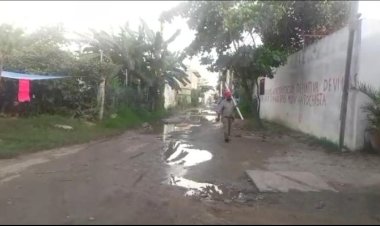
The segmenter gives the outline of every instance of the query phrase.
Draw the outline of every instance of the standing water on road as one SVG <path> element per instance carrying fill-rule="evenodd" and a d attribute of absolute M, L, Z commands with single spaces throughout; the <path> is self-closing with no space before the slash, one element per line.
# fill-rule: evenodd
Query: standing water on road
<path fill-rule="evenodd" d="M 190 168 L 206 162 L 212 160 L 213 156 L 210 151 L 195 147 L 189 139 L 189 135 L 194 127 L 200 127 L 204 121 L 211 122 L 215 121 L 216 117 L 216 113 L 210 110 L 193 110 L 188 112 L 184 118 L 178 119 L 176 122 L 170 123 L 164 125 L 163 134 L 164 149 L 163 156 L 165 163 L 169 166 L 168 169 L 169 179 L 166 183 L 170 185 L 188 189 L 185 193 L 186 196 L 214 197 L 215 195 L 219 196 L 223 194 L 222 190 L 214 184 L 197 182 L 185 178 L 186 174 Z M 169 119 L 168 121 L 174 121 Z"/>
<path fill-rule="evenodd" d="M 184 195 L 187 196 L 217 200 L 233 199 L 237 197 L 237 193 L 231 191 L 222 186 L 204 182 L 199 182 L 186 178 L 189 172 L 190 171 L 201 164 L 206 164 L 213 159 L 213 155 L 210 150 L 196 146 L 189 136 L 197 132 L 193 129 L 207 125 L 208 126 L 218 127 L 218 124 L 214 124 L 216 117 L 216 113 L 211 110 L 198 109 L 200 110 L 193 110 L 188 112 L 184 118 L 170 119 L 166 120 L 171 122 L 164 125 L 163 132 L 163 140 L 164 144 L 163 159 L 167 166 L 168 178 L 164 183 L 181 188 L 186 190 Z"/>

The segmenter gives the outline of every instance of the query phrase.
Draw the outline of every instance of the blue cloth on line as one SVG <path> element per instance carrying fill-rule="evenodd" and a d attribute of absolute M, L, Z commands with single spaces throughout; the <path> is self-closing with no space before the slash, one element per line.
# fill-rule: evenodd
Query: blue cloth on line
<path fill-rule="evenodd" d="M 14 79 L 18 79 L 35 80 L 39 80 L 56 79 L 66 78 L 69 76 L 57 76 L 41 75 L 29 74 L 10 72 L 6 71 L 2 71 L 1 73 L 1 77 Z"/>

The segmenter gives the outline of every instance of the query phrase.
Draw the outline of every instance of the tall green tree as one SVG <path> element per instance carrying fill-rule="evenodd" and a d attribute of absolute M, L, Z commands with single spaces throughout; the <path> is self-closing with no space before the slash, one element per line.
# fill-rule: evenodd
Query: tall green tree
<path fill-rule="evenodd" d="M 351 3 L 342 1 L 327 1 L 322 1 L 217 1 L 192 1 L 180 3 L 177 7 L 165 12 L 161 16 L 161 20 L 171 22 L 177 15 L 188 19 L 189 28 L 197 31 L 194 40 L 189 47 L 189 54 L 208 53 L 215 49 L 218 54 L 231 49 L 231 44 L 236 49 L 239 45 L 246 37 L 255 34 L 259 35 L 262 39 L 262 43 L 276 49 L 282 48 L 290 52 L 295 51 L 302 47 L 304 35 L 319 34 L 323 36 L 331 33 L 341 28 L 346 24 Z"/>
<path fill-rule="evenodd" d="M 150 76 L 147 81 L 149 85 L 150 89 L 150 95 L 154 97 L 151 108 L 157 109 L 162 108 L 164 103 L 163 98 L 165 84 L 167 84 L 175 90 L 179 90 L 181 82 L 184 86 L 188 82 L 189 82 L 187 73 L 185 73 L 186 67 L 183 63 L 185 56 L 179 53 L 173 53 L 168 50 L 168 44 L 175 40 L 175 38 L 179 35 L 178 31 L 173 34 L 168 40 L 164 40 L 161 32 L 155 32 L 144 25 L 143 27 L 144 31 L 143 31 L 148 48 L 147 54 L 145 55 L 145 59 L 148 64 L 148 69 Z"/>
<path fill-rule="evenodd" d="M 274 69 L 285 62 L 287 55 L 302 48 L 305 35 L 319 34 L 326 35 L 340 28 L 345 24 L 349 8 L 349 3 L 334 1 L 217 1 L 192 1 L 182 3 L 161 15 L 161 21 L 171 22 L 177 15 L 188 19 L 188 24 L 190 28 L 196 31 L 195 38 L 186 50 L 189 56 L 202 55 L 202 64 L 208 64 L 210 70 L 219 71 L 231 70 L 235 73 L 235 77 L 244 89 L 251 104 L 253 101 L 252 96 L 253 86 L 258 87 L 257 79 L 262 76 L 272 77 Z M 258 117 L 259 108 L 259 103 L 252 109 Z M 260 36 L 262 46 L 257 45 L 255 36 Z"/>
<path fill-rule="evenodd" d="M 16 28 L 8 24 L 4 24 L 0 25 L 0 74 L 3 69 L 4 63 L 16 48 L 20 47 L 21 41 L 22 43 L 23 33 L 24 33 L 22 29 Z"/>
<path fill-rule="evenodd" d="M 65 44 L 64 30 L 60 26 L 44 27 L 31 33 L 24 33 L 21 29 L 17 29 L 7 25 L 1 25 L 8 29 L 9 48 L 4 52 L 7 52 L 4 62 L 3 68 L 6 70 L 15 72 L 57 75 L 69 75 L 75 59 L 71 53 L 62 49 Z M 59 83 L 56 81 L 33 81 L 33 90 L 35 98 L 33 100 L 33 105 L 38 112 L 53 112 L 54 106 L 58 106 L 57 101 L 62 96 L 60 90 L 55 86 Z M 8 101 L 13 101 L 13 95 L 8 95 L 2 99 L 9 99 Z M 11 82 L 15 82 L 8 79 L 8 84 Z M 5 33 L 0 34 L 5 36 Z"/>
<path fill-rule="evenodd" d="M 143 20 L 137 32 L 130 30 L 128 26 L 122 27 L 119 35 L 112 35 L 103 31 L 99 32 L 93 32 L 93 37 L 85 51 L 91 53 L 96 53 L 102 50 L 109 61 L 114 63 L 120 65 L 122 69 L 119 73 L 120 80 L 125 81 L 127 72 L 130 86 L 134 85 L 140 81 L 147 88 L 151 109 L 157 110 L 163 106 L 163 95 L 164 87 L 166 83 L 174 89 L 180 89 L 180 83 L 185 84 L 188 80 L 187 75 L 184 71 L 186 68 L 182 62 L 185 56 L 179 53 L 173 53 L 168 50 L 168 45 L 178 36 L 179 32 L 175 32 L 168 40 L 163 40 L 161 32 L 153 32 Z"/>
<path fill-rule="evenodd" d="M 43 27 L 27 35 L 24 35 L 22 39 L 18 39 L 18 47 L 13 50 L 11 54 L 8 55 L 4 67 L 8 70 L 29 73 L 47 74 L 66 75 L 68 74 L 74 60 L 73 54 L 63 49 L 63 47 L 69 43 L 64 36 L 64 29 L 60 26 L 52 26 L 50 27 Z M 17 41 L 17 36 L 15 38 Z"/>
<path fill-rule="evenodd" d="M 289 52 L 296 52 L 311 41 L 319 39 L 341 28 L 347 23 L 350 7 L 350 1 L 325 1 L 269 1 L 247 2 L 242 3 L 241 6 L 248 19 L 252 13 L 256 16 L 255 20 L 250 26 L 260 35 L 262 42 L 272 47 L 285 49 Z"/>

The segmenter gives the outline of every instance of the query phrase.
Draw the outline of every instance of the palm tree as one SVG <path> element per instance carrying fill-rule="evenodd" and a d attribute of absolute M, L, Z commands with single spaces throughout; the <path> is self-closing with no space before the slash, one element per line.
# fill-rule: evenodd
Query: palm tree
<path fill-rule="evenodd" d="M 113 76 L 118 73 L 120 69 L 119 65 L 115 65 L 111 59 L 111 55 L 114 50 L 115 44 L 114 46 L 113 37 L 107 33 L 103 31 L 97 32 L 92 29 L 92 37 L 83 35 L 80 35 L 85 38 L 78 42 L 84 42 L 88 45 L 83 50 L 83 56 L 87 57 L 90 59 L 94 60 L 98 59 L 99 65 L 100 65 L 98 73 L 99 73 L 100 81 L 98 91 L 98 99 L 99 119 L 102 120 L 103 118 L 105 101 L 106 91 L 106 85 L 108 80 Z"/>
<path fill-rule="evenodd" d="M 185 56 L 184 54 L 170 52 L 167 48 L 170 43 L 175 40 L 180 33 L 178 29 L 167 41 L 163 40 L 162 33 L 158 32 L 154 33 L 151 29 L 150 30 L 144 21 L 142 21 L 142 25 L 140 27 L 140 36 L 143 36 L 149 48 L 147 52 L 145 61 L 148 62 L 150 75 L 147 81 L 149 85 L 150 93 L 152 97 L 151 108 L 157 110 L 163 106 L 163 95 L 165 84 L 168 84 L 172 88 L 176 90 L 180 90 L 180 83 L 184 84 L 189 83 L 188 76 L 185 72 L 186 67 L 183 63 Z"/>
<path fill-rule="evenodd" d="M 171 53 L 167 48 L 168 44 L 172 42 L 179 35 L 179 31 L 175 32 L 168 40 L 164 41 L 160 32 L 155 32 L 148 27 L 146 23 L 142 19 L 138 32 L 132 31 L 127 24 L 120 28 L 120 33 L 116 35 L 112 35 L 103 31 L 97 32 L 92 30 L 93 38 L 87 38 L 88 47 L 83 50 L 87 53 L 96 54 L 93 56 L 98 56 L 101 50 L 108 61 L 120 65 L 121 69 L 118 74 L 119 79 L 130 86 L 139 86 L 142 84 L 148 91 L 150 100 L 151 110 L 158 109 L 163 105 L 163 91 L 166 83 L 174 89 L 180 89 L 180 83 L 184 84 L 188 82 L 187 75 L 184 71 L 186 68 L 182 62 L 185 57 L 185 54 Z"/>

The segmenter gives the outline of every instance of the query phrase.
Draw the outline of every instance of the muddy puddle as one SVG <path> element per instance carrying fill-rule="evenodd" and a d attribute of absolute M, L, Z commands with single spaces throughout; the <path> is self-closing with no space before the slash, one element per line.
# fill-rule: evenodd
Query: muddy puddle
<path fill-rule="evenodd" d="M 210 123 L 208 126 L 215 122 L 217 116 L 215 112 L 211 110 L 194 110 L 187 112 L 185 118 L 187 119 L 177 123 L 167 123 L 163 125 L 163 135 L 162 139 L 164 144 L 163 153 L 163 160 L 167 167 L 168 179 L 163 182 L 166 184 L 184 190 L 184 195 L 189 197 L 217 201 L 223 201 L 227 203 L 232 202 L 239 202 L 241 203 L 249 201 L 248 195 L 231 186 L 214 184 L 209 182 L 192 180 L 185 177 L 189 172 L 200 164 L 204 164 L 212 160 L 214 156 L 211 151 L 197 146 L 189 139 L 194 128 Z M 256 197 L 251 197 L 251 199 L 256 199 Z"/>
<path fill-rule="evenodd" d="M 255 192 L 244 192 L 239 189 L 232 186 L 223 184 L 219 185 L 214 184 L 205 182 L 199 182 L 182 177 L 177 177 L 173 173 L 165 183 L 171 186 L 177 187 L 180 189 L 184 190 L 184 196 L 197 199 L 213 201 L 219 201 L 227 203 L 227 204 L 232 203 L 246 204 L 255 201 L 263 200 L 264 196 Z"/>
<path fill-rule="evenodd" d="M 177 177 L 173 175 L 170 176 L 169 184 L 175 186 L 185 188 L 187 191 L 185 193 L 186 196 L 194 196 L 207 197 L 211 198 L 214 196 L 219 196 L 223 195 L 223 191 L 217 186 L 213 184 L 207 183 L 202 183 L 180 177 Z"/>
<path fill-rule="evenodd" d="M 192 119 L 196 120 L 200 122 L 205 121 L 211 122 L 215 122 L 217 117 L 215 111 L 211 110 L 200 110 L 196 113 L 192 113 L 192 115 L 190 115 L 190 120 Z"/>
<path fill-rule="evenodd" d="M 165 161 L 168 165 L 181 165 L 185 167 L 194 166 L 203 162 L 205 162 L 211 160 L 213 156 L 209 151 L 200 149 L 194 148 L 194 146 L 188 143 L 183 140 L 179 140 L 173 141 L 174 140 L 170 141 L 167 148 L 164 153 Z"/>

